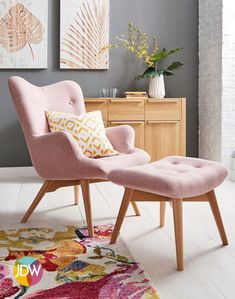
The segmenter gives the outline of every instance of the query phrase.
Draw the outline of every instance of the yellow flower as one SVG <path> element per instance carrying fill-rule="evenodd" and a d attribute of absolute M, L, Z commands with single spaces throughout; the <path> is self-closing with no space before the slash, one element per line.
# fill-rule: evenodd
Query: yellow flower
<path fill-rule="evenodd" d="M 157 51 L 158 50 L 157 43 L 157 37 L 153 36 L 152 40 L 152 44 L 151 46 L 148 42 L 148 37 L 146 33 L 140 30 L 134 26 L 132 22 L 129 22 L 128 27 L 128 34 L 126 37 L 123 33 L 115 38 L 121 43 L 113 45 L 109 45 L 106 49 L 110 49 L 114 47 L 124 47 L 126 50 L 131 52 L 135 54 L 138 58 L 143 60 L 146 65 L 150 66 L 154 66 L 153 57 Z"/>

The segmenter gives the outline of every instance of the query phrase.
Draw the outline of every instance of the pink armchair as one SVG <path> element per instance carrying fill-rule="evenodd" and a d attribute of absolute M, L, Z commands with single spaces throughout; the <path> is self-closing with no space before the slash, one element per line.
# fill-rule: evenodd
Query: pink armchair
<path fill-rule="evenodd" d="M 89 183 L 101 181 L 106 181 L 110 171 L 118 167 L 126 167 L 148 163 L 150 159 L 148 154 L 142 150 L 134 148 L 134 130 L 129 126 L 125 125 L 106 129 L 107 136 L 114 147 L 120 154 L 116 156 L 97 159 L 91 159 L 84 156 L 74 138 L 69 134 L 65 132 L 56 132 L 50 133 L 45 114 L 45 110 L 76 114 L 80 114 L 85 113 L 85 108 L 83 96 L 81 89 L 77 83 L 70 81 L 65 81 L 42 87 L 38 87 L 31 84 L 22 78 L 14 76 L 9 79 L 9 87 L 19 118 L 24 134 L 33 164 L 38 174 L 44 181 L 43 185 L 22 220 L 23 223 L 27 221 L 45 194 L 45 193 L 54 191 L 61 187 L 68 186 L 75 186 L 75 204 L 78 204 L 78 187 L 81 186 L 82 190 L 89 235 L 93 237 L 93 227 L 91 207 L 89 187 Z M 133 207 L 137 215 L 139 214 L 137 206 L 133 202 Z"/>

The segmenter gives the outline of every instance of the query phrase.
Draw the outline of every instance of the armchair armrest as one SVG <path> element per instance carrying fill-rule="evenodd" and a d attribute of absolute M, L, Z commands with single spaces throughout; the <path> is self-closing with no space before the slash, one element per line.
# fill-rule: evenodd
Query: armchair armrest
<path fill-rule="evenodd" d="M 29 147 L 33 164 L 37 172 L 43 179 L 52 180 L 63 180 L 87 178 L 98 178 L 104 176 L 104 163 L 101 161 L 87 158 L 82 152 L 75 139 L 67 132 L 52 132 L 42 135 L 33 137 L 33 140 L 30 140 Z"/>
<path fill-rule="evenodd" d="M 33 136 L 32 142 L 30 142 L 29 147 L 33 164 L 39 175 L 44 178 L 61 177 L 62 173 L 70 172 L 72 167 L 76 165 L 78 161 L 83 159 L 84 155 L 74 139 L 69 133 L 65 132 L 53 132 L 37 136 Z"/>
<path fill-rule="evenodd" d="M 109 140 L 112 144 L 115 149 L 121 153 L 129 153 L 129 152 L 133 151 L 134 148 L 135 134 L 134 130 L 131 126 L 127 125 L 121 125 L 114 127 L 106 128 L 106 134 Z"/>

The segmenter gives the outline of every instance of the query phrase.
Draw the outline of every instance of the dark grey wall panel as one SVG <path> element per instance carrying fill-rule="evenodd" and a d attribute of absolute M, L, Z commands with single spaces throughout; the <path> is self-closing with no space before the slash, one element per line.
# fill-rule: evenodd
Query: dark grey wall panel
<path fill-rule="evenodd" d="M 168 97 L 187 97 L 187 154 L 191 156 L 197 156 L 198 132 L 198 110 L 197 87 L 198 61 L 197 49 L 198 43 L 198 0 L 110 0 L 110 36 L 111 42 L 115 41 L 115 36 L 126 31 L 128 22 L 132 21 L 150 35 L 156 33 L 158 36 L 159 45 L 166 48 L 183 47 L 184 49 L 177 57 L 185 64 L 183 70 L 179 71 L 176 76 L 166 79 L 166 92 Z M 110 69 L 106 71 L 79 71 L 59 70 L 59 0 L 49 0 L 49 47 L 48 51 L 49 65 L 47 70 L 21 71 L 23 70 L 0 70 L 0 166 L 23 166 L 31 164 L 21 129 L 18 123 L 15 111 L 8 91 L 7 82 L 8 76 L 15 75 L 21 76 L 35 84 L 44 85 L 66 79 L 76 80 L 81 86 L 85 96 L 89 97 L 98 96 L 98 89 L 104 87 L 118 87 L 123 91 L 129 89 L 147 89 L 148 85 L 147 80 L 140 81 L 136 82 L 133 78 L 138 74 L 144 70 L 142 64 L 120 49 L 115 49 L 111 52 L 110 59 Z"/>

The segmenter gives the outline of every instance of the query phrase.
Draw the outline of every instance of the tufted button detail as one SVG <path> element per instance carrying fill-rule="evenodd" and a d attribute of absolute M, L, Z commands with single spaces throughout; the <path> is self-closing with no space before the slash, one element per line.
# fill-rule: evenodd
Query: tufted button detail
<path fill-rule="evenodd" d="M 176 161 L 173 161 L 172 163 L 173 165 L 177 165 L 180 164 Z"/>
<path fill-rule="evenodd" d="M 73 99 L 72 101 L 71 99 L 69 102 L 70 105 L 73 105 L 74 103 Z"/>
<path fill-rule="evenodd" d="M 202 168 L 202 165 L 195 165 L 195 168 Z"/>

